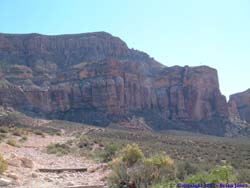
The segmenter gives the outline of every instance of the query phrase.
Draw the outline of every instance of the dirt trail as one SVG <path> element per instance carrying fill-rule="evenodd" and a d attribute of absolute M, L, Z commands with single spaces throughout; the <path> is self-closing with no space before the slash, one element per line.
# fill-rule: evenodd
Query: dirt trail
<path fill-rule="evenodd" d="M 9 165 L 8 170 L 5 174 L 13 178 L 11 179 L 16 179 L 16 185 L 11 185 L 8 187 L 15 188 L 61 188 L 69 186 L 88 185 L 104 185 L 106 184 L 103 179 L 107 175 L 106 164 L 99 164 L 92 161 L 83 157 L 77 157 L 69 155 L 59 157 L 55 155 L 50 155 L 43 152 L 46 146 L 52 143 L 60 143 L 65 142 L 72 137 L 60 136 L 50 136 L 42 137 L 37 135 L 29 136 L 27 141 L 23 143 L 21 147 L 15 147 L 8 145 L 5 143 L 0 143 L 0 151 L 3 155 L 3 158 L 18 164 L 14 165 Z M 89 169 L 85 172 L 73 172 L 51 173 L 38 172 L 38 168 L 85 168 Z M 21 158 L 24 158 L 32 161 L 34 165 L 33 168 L 27 168 L 19 164 Z"/>

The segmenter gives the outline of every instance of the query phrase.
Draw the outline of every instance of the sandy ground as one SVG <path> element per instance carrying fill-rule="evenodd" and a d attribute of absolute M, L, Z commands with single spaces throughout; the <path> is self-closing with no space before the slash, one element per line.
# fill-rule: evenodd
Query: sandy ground
<path fill-rule="evenodd" d="M 61 188 L 69 186 L 86 185 L 106 185 L 105 178 L 108 172 L 105 164 L 96 163 L 84 157 L 77 157 L 69 155 L 59 157 L 55 155 L 51 155 L 47 154 L 43 151 L 48 144 L 53 143 L 58 143 L 67 141 L 71 137 L 59 136 L 47 136 L 44 138 L 37 135 L 29 136 L 27 141 L 23 143 L 21 147 L 15 147 L 8 145 L 5 143 L 0 143 L 0 151 L 3 155 L 4 159 L 13 160 L 13 161 L 20 158 L 26 158 L 32 160 L 34 164 L 34 168 L 28 168 L 21 166 L 9 166 L 5 176 L 11 176 L 14 180 L 16 177 L 15 184 L 5 187 L 18 188 L 48 188 L 46 187 L 55 188 Z M 89 170 L 86 172 L 74 172 L 52 173 L 42 173 L 37 170 L 39 168 L 86 168 Z"/>

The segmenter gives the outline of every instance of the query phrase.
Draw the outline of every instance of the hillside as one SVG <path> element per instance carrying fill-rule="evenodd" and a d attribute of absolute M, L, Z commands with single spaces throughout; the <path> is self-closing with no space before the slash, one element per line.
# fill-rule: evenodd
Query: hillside
<path fill-rule="evenodd" d="M 172 160 L 175 168 L 174 177 L 157 181 L 170 183 L 173 178 L 176 179 L 171 187 L 176 187 L 176 183 L 187 183 L 192 176 L 196 175 L 202 178 L 200 175 L 205 172 L 211 172 L 216 167 L 227 164 L 231 164 L 238 182 L 245 183 L 249 183 L 250 162 L 249 155 L 249 139 L 243 138 L 226 138 L 222 137 L 208 136 L 180 131 L 169 131 L 158 133 L 147 130 L 141 131 L 104 128 L 95 127 L 82 124 L 64 121 L 53 120 L 34 119 L 9 108 L 0 110 L 0 183 L 1 187 L 10 188 L 18 188 L 41 187 L 46 188 L 53 187 L 57 188 L 61 187 L 70 188 L 76 187 L 89 188 L 104 188 L 116 186 L 114 179 L 114 174 L 117 168 L 123 172 L 121 167 L 114 168 L 113 165 L 117 165 L 120 156 L 124 154 L 125 149 L 135 143 L 140 147 L 145 156 L 145 160 L 156 160 L 157 165 L 161 156 L 165 156 Z M 148 166 L 144 167 L 142 172 L 138 166 L 133 172 L 139 171 L 139 177 L 130 172 L 128 178 L 133 178 L 137 177 L 147 180 L 147 176 L 143 176 L 143 172 L 154 173 Z M 136 157 L 136 151 L 132 150 L 131 157 Z M 166 172 L 160 171 L 162 177 Z M 122 176 L 118 182 L 123 183 Z M 170 175 L 173 171 L 167 171 Z M 7 164 L 7 168 L 2 167 Z M 134 188 L 132 185 L 128 188 Z M 172 170 L 169 166 L 167 169 Z"/>

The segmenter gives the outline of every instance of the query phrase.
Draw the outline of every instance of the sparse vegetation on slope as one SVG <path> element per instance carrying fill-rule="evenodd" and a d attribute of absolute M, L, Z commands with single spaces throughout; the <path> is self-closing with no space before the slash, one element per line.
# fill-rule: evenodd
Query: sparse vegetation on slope
<path fill-rule="evenodd" d="M 0 174 L 1 174 L 7 170 L 7 164 L 4 160 L 2 155 L 0 153 Z"/>
<path fill-rule="evenodd" d="M 57 156 L 61 156 L 69 154 L 71 151 L 70 147 L 65 144 L 61 144 L 57 143 L 58 144 L 49 144 L 51 145 L 47 146 L 46 151 L 48 154 L 56 154 Z"/>
<path fill-rule="evenodd" d="M 177 183 L 186 183 L 190 184 L 197 183 L 201 183 L 205 188 L 205 184 L 209 184 L 214 183 L 216 186 L 220 183 L 236 183 L 239 179 L 246 183 L 250 181 L 245 179 L 246 174 L 245 175 L 241 174 L 241 177 L 237 174 L 231 165 L 219 165 L 210 169 L 206 172 L 199 169 L 199 170 L 193 167 L 188 163 L 185 163 L 181 165 L 176 165 L 173 159 L 166 155 L 162 154 L 158 154 L 151 157 L 144 157 L 140 148 L 135 144 L 125 146 L 124 152 L 121 152 L 120 156 L 112 160 L 111 166 L 112 172 L 109 178 L 109 183 L 110 187 L 118 188 L 155 188 L 172 187 L 176 187 Z M 122 160 L 128 158 L 129 155 L 129 159 L 137 159 L 139 160 L 132 160 L 134 163 L 127 163 L 131 160 Z M 189 176 L 183 176 L 175 172 L 182 172 Z M 138 158 L 138 153 L 140 153 L 140 157 Z M 137 152 L 130 152 L 135 151 Z"/>
<path fill-rule="evenodd" d="M 160 152 L 164 152 L 169 154 L 171 158 L 175 159 L 178 164 L 184 162 L 188 162 L 192 167 L 197 168 L 197 164 L 201 169 L 208 170 L 217 165 L 221 165 L 226 162 L 232 165 L 236 169 L 250 169 L 250 157 L 249 159 L 250 151 L 250 146 L 249 139 L 240 139 L 234 138 L 234 139 L 218 137 L 199 135 L 194 135 L 181 132 L 177 133 L 175 132 L 160 134 L 148 132 L 132 132 L 119 130 L 105 129 L 102 131 L 92 131 L 86 134 L 90 140 L 94 140 L 101 143 L 105 146 L 115 142 L 118 148 L 123 148 L 128 144 L 137 143 L 142 149 L 146 157 L 151 156 Z M 187 173 L 189 173 L 189 169 Z"/>
<path fill-rule="evenodd" d="M 16 147 L 19 145 L 17 143 L 16 140 L 13 139 L 9 139 L 6 143 L 11 146 Z"/>
<path fill-rule="evenodd" d="M 100 152 L 99 157 L 100 157 L 102 162 L 108 162 L 112 160 L 115 156 L 117 154 L 118 146 L 115 144 L 111 144 L 104 147 L 106 148 L 102 149 L 104 150 Z"/>
<path fill-rule="evenodd" d="M 53 138 L 51 142 L 47 142 L 48 146 L 44 145 L 41 151 L 46 151 L 41 155 L 52 154 L 48 156 L 54 159 L 62 160 L 66 158 L 72 159 L 77 158 L 90 160 L 97 165 L 103 166 L 103 162 L 111 165 L 104 164 L 111 172 L 109 178 L 110 187 L 145 188 L 157 188 L 174 187 L 180 182 L 185 183 L 199 181 L 211 182 L 222 181 L 231 181 L 249 183 L 250 161 L 249 157 L 250 153 L 250 144 L 248 139 L 232 139 L 200 135 L 196 135 L 184 132 L 165 132 L 161 134 L 148 131 L 129 131 L 104 128 L 100 128 L 60 121 L 53 121 L 43 127 L 30 127 L 2 126 L 0 129 L 0 136 L 2 147 L 10 140 L 15 140 L 18 147 L 7 147 L 13 150 L 20 150 L 26 143 L 29 150 L 32 145 L 32 139 L 47 140 Z M 88 171 L 94 173 L 100 167 L 93 167 Z M 107 174 L 102 180 L 106 182 Z M 53 134 L 49 134 L 49 130 L 53 130 Z"/>
<path fill-rule="evenodd" d="M 126 146 L 124 151 L 116 158 L 112 160 L 111 166 L 112 172 L 110 176 L 109 181 L 110 186 L 115 188 L 119 187 L 124 188 L 126 187 L 131 188 L 146 188 L 163 187 L 167 185 L 171 187 L 176 187 L 176 183 L 200 183 L 204 184 L 207 183 L 212 183 L 216 184 L 221 183 L 233 183 L 237 182 L 237 176 L 232 166 L 228 165 L 220 165 L 213 168 L 207 172 L 199 171 L 195 170 L 190 164 L 186 163 L 185 162 L 184 167 L 176 164 L 173 159 L 168 156 L 163 154 L 159 154 L 149 157 L 144 157 L 140 148 L 135 144 Z M 179 179 L 176 172 L 183 170 L 189 176 Z M 128 158 L 129 155 L 129 159 L 137 159 L 139 160 L 132 160 L 134 163 L 128 163 L 129 160 L 122 160 Z M 140 153 L 140 157 L 138 158 L 138 153 Z"/>

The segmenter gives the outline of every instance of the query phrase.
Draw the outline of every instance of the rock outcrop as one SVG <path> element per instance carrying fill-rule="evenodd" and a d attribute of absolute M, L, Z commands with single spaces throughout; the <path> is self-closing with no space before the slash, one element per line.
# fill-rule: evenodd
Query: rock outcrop
<path fill-rule="evenodd" d="M 48 36 L 37 34 L 16 35 L 12 34 L 0 34 L 0 105 L 13 107 L 24 112 L 49 118 L 56 118 L 89 123 L 106 127 L 111 122 L 116 122 L 139 113 L 145 112 L 159 115 L 163 121 L 191 121 L 210 120 L 214 118 L 228 118 L 228 109 L 225 97 L 220 93 L 218 79 L 216 70 L 207 66 L 191 67 L 187 66 L 183 67 L 176 66 L 172 67 L 166 67 L 142 52 L 128 48 L 122 40 L 107 33 L 101 32 L 72 35 Z M 154 127 L 153 121 L 149 121 L 150 126 Z"/>
<path fill-rule="evenodd" d="M 247 90 L 243 92 L 238 93 L 231 95 L 228 103 L 229 105 L 229 111 L 230 117 L 234 120 L 240 120 L 245 121 L 249 123 L 250 123 L 250 89 Z"/>

